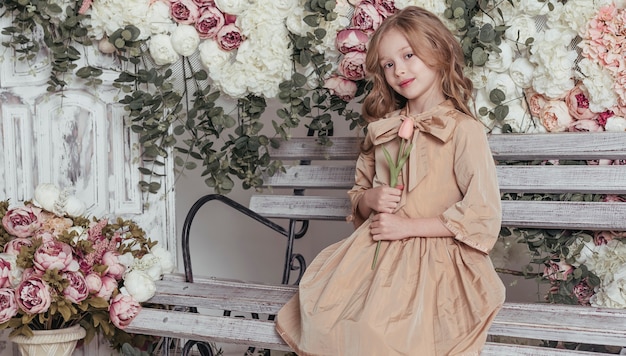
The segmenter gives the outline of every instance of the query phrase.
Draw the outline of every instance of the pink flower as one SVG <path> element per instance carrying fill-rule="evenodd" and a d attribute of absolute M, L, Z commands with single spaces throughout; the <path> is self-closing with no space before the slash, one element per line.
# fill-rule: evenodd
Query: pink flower
<path fill-rule="evenodd" d="M 51 304 L 51 296 L 48 284 L 39 277 L 32 276 L 29 278 L 22 281 L 16 290 L 16 299 L 20 309 L 29 314 L 34 314 L 43 313 L 47 311 Z"/>
<path fill-rule="evenodd" d="M 589 101 L 587 97 L 583 91 L 581 85 L 579 84 L 569 91 L 565 98 L 566 103 L 568 107 L 570 115 L 577 120 L 586 120 L 595 119 L 599 114 L 592 112 L 589 108 Z"/>
<path fill-rule="evenodd" d="M 593 241 L 596 246 L 603 245 L 607 244 L 610 241 L 614 239 L 622 237 L 621 234 L 615 232 L 609 231 L 595 231 L 594 234 Z"/>
<path fill-rule="evenodd" d="M 623 197 L 618 195 L 607 195 L 601 200 L 604 202 L 626 202 L 626 198 Z"/>
<path fill-rule="evenodd" d="M 395 1 L 393 0 L 374 0 L 374 4 L 377 10 L 384 18 L 388 17 L 396 12 Z"/>
<path fill-rule="evenodd" d="M 345 54 L 352 51 L 366 52 L 369 38 L 366 33 L 359 29 L 344 29 L 337 33 L 336 42 L 336 47 L 341 53 Z"/>
<path fill-rule="evenodd" d="M 115 251 L 106 251 L 102 258 L 102 263 L 108 267 L 106 271 L 106 275 L 111 277 L 119 281 L 126 270 L 126 266 L 120 263 L 119 257 L 119 253 Z"/>
<path fill-rule="evenodd" d="M 14 290 L 10 288 L 0 288 L 0 325 L 8 321 L 13 317 L 17 315 L 18 311 L 18 306 Z"/>
<path fill-rule="evenodd" d="M 414 131 L 414 124 L 413 120 L 409 118 L 405 118 L 399 128 L 398 132 L 398 136 L 403 139 L 408 140 L 412 140 Z"/>
<path fill-rule="evenodd" d="M 90 293 L 95 293 L 99 292 L 102 288 L 103 284 L 101 277 L 99 275 L 95 273 L 91 273 L 85 277 L 87 287 L 88 287 Z"/>
<path fill-rule="evenodd" d="M 189 25 L 195 23 L 199 16 L 199 9 L 197 4 L 192 0 L 171 0 L 170 9 L 170 13 L 172 17 L 177 23 Z"/>
<path fill-rule="evenodd" d="M 141 309 L 141 306 L 135 299 L 127 295 L 119 294 L 114 297 L 109 308 L 109 313 L 110 319 L 113 324 L 120 329 L 125 329 L 130 323 L 137 315 Z"/>
<path fill-rule="evenodd" d="M 548 132 L 564 132 L 569 128 L 574 121 L 564 101 L 558 100 L 552 100 L 547 102 L 540 112 L 540 120 Z"/>
<path fill-rule="evenodd" d="M 220 10 L 215 7 L 204 7 L 198 19 L 195 24 L 195 27 L 198 32 L 200 38 L 205 39 L 210 38 L 214 38 L 217 34 L 220 29 L 224 26 L 225 22 L 224 16 Z"/>
<path fill-rule="evenodd" d="M 193 0 L 194 3 L 200 8 L 207 7 L 212 6 L 210 7 L 215 7 L 215 3 L 214 0 Z"/>
<path fill-rule="evenodd" d="M 357 86 L 355 82 L 347 79 L 337 75 L 335 75 L 325 80 L 324 87 L 328 89 L 331 94 L 336 96 L 342 99 L 343 101 L 348 102 L 354 99 L 357 90 Z"/>
<path fill-rule="evenodd" d="M 360 29 L 369 34 L 373 33 L 381 24 L 384 18 L 378 11 L 376 7 L 372 4 L 368 2 L 360 2 L 355 8 L 354 13 L 352 19 L 352 24 L 354 28 Z"/>
<path fill-rule="evenodd" d="M 364 79 L 366 75 L 365 68 L 365 59 L 366 55 L 364 52 L 355 51 L 349 52 L 344 55 L 339 64 L 338 70 L 340 74 L 341 74 L 348 79 L 355 81 L 359 80 Z"/>
<path fill-rule="evenodd" d="M 18 268 L 16 262 L 16 256 L 11 254 L 4 254 L 0 253 L 0 288 L 10 288 L 19 282 L 20 277 L 21 273 Z"/>
<path fill-rule="evenodd" d="M 22 246 L 32 246 L 32 242 L 31 239 L 27 238 L 15 238 L 17 239 L 10 240 L 4 247 L 4 252 L 9 254 L 18 255 L 20 251 Z"/>
<path fill-rule="evenodd" d="M 216 34 L 216 39 L 221 49 L 225 51 L 231 51 L 238 48 L 245 39 L 239 28 L 233 23 L 231 23 L 222 27 Z"/>
<path fill-rule="evenodd" d="M 598 114 L 597 122 L 604 127 L 605 126 L 607 121 L 610 117 L 614 116 L 614 112 L 610 110 L 608 110 Z"/>
<path fill-rule="evenodd" d="M 551 260 L 547 262 L 544 268 L 544 277 L 552 281 L 561 280 L 567 280 L 567 276 L 573 272 L 573 266 L 572 266 L 564 261 L 559 260 L 555 261 Z"/>
<path fill-rule="evenodd" d="M 41 209 L 36 207 L 28 206 L 10 209 L 2 219 L 2 223 L 7 233 L 16 237 L 23 238 L 30 236 L 41 227 L 42 223 L 41 218 Z"/>
<path fill-rule="evenodd" d="M 584 120 L 578 120 L 573 122 L 569 127 L 568 131 L 575 132 L 601 132 L 605 129 L 600 125 L 599 125 L 597 121 L 592 119 L 586 119 Z"/>
<path fill-rule="evenodd" d="M 235 15 L 224 13 L 224 17 L 225 23 L 223 24 L 227 25 L 235 23 L 235 22 L 237 18 Z"/>
<path fill-rule="evenodd" d="M 105 276 L 101 278 L 102 286 L 100 290 L 98 291 L 96 295 L 108 301 L 111 297 L 113 293 L 118 286 L 118 282 L 114 278 L 107 276 Z"/>
<path fill-rule="evenodd" d="M 45 271 L 53 269 L 56 269 L 60 271 L 78 271 L 78 264 L 74 259 L 72 247 L 65 243 L 55 240 L 51 240 L 41 245 L 35 252 L 33 258 L 34 267 L 41 271 Z"/>
<path fill-rule="evenodd" d="M 588 283 L 586 278 L 574 286 L 572 292 L 576 297 L 578 301 L 578 304 L 583 305 L 590 305 L 590 299 L 594 294 L 594 290 Z"/>
<path fill-rule="evenodd" d="M 63 295 L 69 300 L 73 303 L 79 303 L 86 299 L 89 294 L 89 290 L 84 276 L 79 272 L 67 272 L 62 275 L 68 282 L 69 280 L 69 284 L 63 291 Z"/>
<path fill-rule="evenodd" d="M 533 91 L 529 91 L 526 95 L 527 95 L 529 107 L 530 112 L 533 117 L 539 118 L 541 111 L 548 101 L 548 100 L 544 95 L 537 93 Z"/>

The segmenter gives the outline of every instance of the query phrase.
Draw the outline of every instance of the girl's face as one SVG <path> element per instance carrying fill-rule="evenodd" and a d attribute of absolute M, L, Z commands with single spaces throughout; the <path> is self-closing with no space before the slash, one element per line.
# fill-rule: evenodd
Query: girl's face
<path fill-rule="evenodd" d="M 441 81 L 438 73 L 426 65 L 414 52 L 404 35 L 397 30 L 392 29 L 382 36 L 378 50 L 379 64 L 383 71 L 386 82 L 390 85 L 393 90 L 407 99 L 410 112 L 416 114 L 420 113 L 436 105 L 445 100 L 441 87 Z"/>

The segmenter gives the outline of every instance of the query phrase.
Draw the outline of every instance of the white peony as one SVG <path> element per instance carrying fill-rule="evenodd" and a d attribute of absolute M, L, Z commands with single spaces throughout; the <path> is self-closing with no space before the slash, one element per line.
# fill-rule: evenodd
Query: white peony
<path fill-rule="evenodd" d="M 169 35 L 163 34 L 158 34 L 153 36 L 152 36 L 148 43 L 149 52 L 154 61 L 158 65 L 166 65 L 175 63 L 180 57 L 180 56 L 174 49 Z"/>
<path fill-rule="evenodd" d="M 605 127 L 606 132 L 607 131 L 611 131 L 618 132 L 626 131 L 626 118 L 616 116 L 615 116 L 608 118 Z"/>
<path fill-rule="evenodd" d="M 464 66 L 464 73 L 467 78 L 471 80 L 475 89 L 482 89 L 486 87 L 489 78 L 492 74 L 491 70 L 482 66 Z"/>
<path fill-rule="evenodd" d="M 494 90 L 498 89 L 504 92 L 506 98 L 510 100 L 511 99 L 519 97 L 521 94 L 512 79 L 510 75 L 506 73 L 497 73 L 489 77 L 485 88 L 488 95 Z"/>
<path fill-rule="evenodd" d="M 175 262 L 173 257 L 171 253 L 161 246 L 157 245 L 151 249 L 151 253 L 157 258 L 158 258 L 161 265 L 162 271 L 164 273 L 170 273 L 174 271 L 175 267 Z"/>
<path fill-rule="evenodd" d="M 154 281 L 146 272 L 139 270 L 132 270 L 125 275 L 124 280 L 124 285 L 123 289 L 131 296 L 140 303 L 145 302 L 154 296 L 156 289 L 156 285 Z"/>
<path fill-rule="evenodd" d="M 535 67 L 527 58 L 523 57 L 519 57 L 512 63 L 509 69 L 509 74 L 515 85 L 521 88 L 529 88 L 531 85 Z"/>
<path fill-rule="evenodd" d="M 514 55 L 512 47 L 506 42 L 502 42 L 498 47 L 500 49 L 500 53 L 493 51 L 488 52 L 488 60 L 485 64 L 485 67 L 495 72 L 501 73 L 507 71 L 510 67 L 513 61 L 513 55 Z"/>
<path fill-rule="evenodd" d="M 608 0 L 577 0 L 575 1 L 569 1 L 564 5 L 560 3 L 555 4 L 554 10 L 547 13 L 547 26 L 553 29 L 573 31 L 579 34 L 584 33 L 588 22 L 597 12 L 600 7 L 611 2 Z"/>
<path fill-rule="evenodd" d="M 159 1 L 154 1 L 149 10 L 147 15 L 149 28 L 152 35 L 159 34 L 169 34 L 177 26 L 170 15 L 170 7 L 166 3 Z"/>
<path fill-rule="evenodd" d="M 553 0 L 546 1 L 528 0 L 516 0 L 515 7 L 523 10 L 527 15 L 532 16 L 536 16 L 545 15 L 550 12 L 549 3 L 553 4 L 557 1 Z"/>
<path fill-rule="evenodd" d="M 51 183 L 42 183 L 37 186 L 34 193 L 34 199 L 33 203 L 38 206 L 50 212 L 58 212 L 62 215 L 57 206 L 61 199 L 62 191 L 55 185 Z"/>
<path fill-rule="evenodd" d="M 147 253 L 139 259 L 135 259 L 130 269 L 132 271 L 141 271 L 146 273 L 153 280 L 159 280 L 162 276 L 163 272 L 161 264 L 158 257 L 151 253 Z"/>
<path fill-rule="evenodd" d="M 243 13 L 252 3 L 248 0 L 214 0 L 215 4 L 218 9 L 225 13 L 235 15 L 239 15 Z"/>
<path fill-rule="evenodd" d="M 198 49 L 200 56 L 200 61 L 209 72 L 211 72 L 213 68 L 218 68 L 224 66 L 232 57 L 231 53 L 225 51 L 220 48 L 217 41 L 210 40 L 206 40 L 201 42 Z"/>
<path fill-rule="evenodd" d="M 85 205 L 82 200 L 79 199 L 75 196 L 68 196 L 65 200 L 63 208 L 64 212 L 68 215 L 72 217 L 77 217 L 83 215 L 86 209 Z"/>
<path fill-rule="evenodd" d="M 505 30 L 505 38 L 515 44 L 513 45 L 520 48 L 525 48 L 527 40 L 535 37 L 537 32 L 535 22 L 535 18 L 530 16 L 526 14 L 522 14 L 514 17 L 507 22 L 507 26 L 511 26 Z"/>
<path fill-rule="evenodd" d="M 4 261 L 9 263 L 9 267 L 8 270 L 10 271 L 7 277 L 11 286 L 15 288 L 21 283 L 22 279 L 23 269 L 17 266 L 17 255 L 12 254 L 8 253 L 0 253 L 0 260 L 4 260 Z"/>
<path fill-rule="evenodd" d="M 173 49 L 179 54 L 183 56 L 191 56 L 197 49 L 200 42 L 200 38 L 198 33 L 194 26 L 189 25 L 185 25 L 179 24 L 173 31 L 170 38 Z"/>
<path fill-rule="evenodd" d="M 618 101 L 618 97 L 613 88 L 614 84 L 614 79 L 609 71 L 597 64 L 584 57 L 579 63 L 580 72 L 579 79 L 582 79 L 583 83 L 587 89 L 589 102 L 589 109 L 594 112 L 602 112 L 612 107 L 617 106 Z"/>

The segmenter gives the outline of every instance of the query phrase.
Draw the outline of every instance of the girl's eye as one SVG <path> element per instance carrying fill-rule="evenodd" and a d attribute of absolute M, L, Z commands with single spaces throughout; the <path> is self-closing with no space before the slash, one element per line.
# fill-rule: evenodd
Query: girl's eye
<path fill-rule="evenodd" d="M 412 57 L 413 57 L 414 54 L 413 53 L 409 53 L 404 56 L 408 59 Z"/>
<path fill-rule="evenodd" d="M 383 65 L 383 69 L 387 69 L 392 67 L 393 65 L 393 63 L 386 63 Z"/>

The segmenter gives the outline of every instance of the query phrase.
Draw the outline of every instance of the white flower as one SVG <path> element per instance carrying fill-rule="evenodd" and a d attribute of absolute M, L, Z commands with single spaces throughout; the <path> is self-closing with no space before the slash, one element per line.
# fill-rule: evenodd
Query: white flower
<path fill-rule="evenodd" d="M 0 259 L 5 261 L 9 263 L 9 268 L 10 273 L 8 277 L 10 283 L 13 288 L 17 287 L 20 283 L 22 279 L 23 269 L 17 266 L 17 255 L 12 254 L 8 253 L 0 253 Z"/>
<path fill-rule="evenodd" d="M 222 12 L 234 15 L 240 15 L 251 5 L 249 0 L 215 0 L 215 4 L 217 8 L 221 10 Z"/>
<path fill-rule="evenodd" d="M 485 67 L 495 72 L 501 73 L 508 70 L 513 60 L 513 50 L 510 45 L 506 42 L 502 42 L 498 47 L 500 49 L 500 53 L 493 51 L 488 52 L 488 60 L 485 64 Z"/>
<path fill-rule="evenodd" d="M 169 34 L 177 26 L 170 15 L 170 7 L 166 3 L 159 1 L 155 1 L 151 6 L 148 12 L 147 17 L 150 31 L 152 35 L 157 34 Z"/>
<path fill-rule="evenodd" d="M 180 56 L 174 49 L 169 35 L 163 34 L 158 34 L 151 37 L 148 43 L 148 47 L 151 55 L 156 65 L 166 65 L 175 63 L 180 57 Z"/>
<path fill-rule="evenodd" d="M 191 56 L 197 49 L 200 42 L 200 38 L 198 33 L 194 26 L 189 25 L 185 25 L 179 24 L 173 31 L 170 38 L 173 49 L 179 54 L 183 56 Z"/>
<path fill-rule="evenodd" d="M 515 8 L 523 9 L 524 13 L 530 16 L 534 16 L 545 15 L 550 12 L 548 3 L 553 3 L 557 2 L 553 0 L 548 1 L 526 0 L 517 0 L 517 4 L 515 4 Z"/>
<path fill-rule="evenodd" d="M 139 40 L 144 40 L 149 38 L 151 34 L 150 27 L 150 23 L 151 19 L 146 15 L 150 13 L 150 0 L 107 0 L 105 1 L 94 1 L 87 13 L 91 18 L 85 22 L 91 26 L 90 33 L 94 38 L 99 39 L 106 35 L 110 35 L 117 30 L 131 24 L 140 30 Z"/>
<path fill-rule="evenodd" d="M 269 11 L 269 12 L 273 13 L 276 17 L 284 18 L 288 15 L 299 5 L 297 0 L 273 0 L 266 3 L 265 4 Z"/>
<path fill-rule="evenodd" d="M 576 51 L 568 49 L 569 44 L 576 34 L 571 32 L 550 29 L 543 32 L 538 33 L 535 44 L 531 47 L 531 54 L 529 58 L 530 62 L 536 65 L 532 85 L 536 92 L 543 94 L 551 98 L 558 98 L 562 97 L 575 86 L 572 78 L 574 75 L 573 70 L 574 62 L 578 56 Z"/>
<path fill-rule="evenodd" d="M 519 57 L 512 63 L 509 69 L 509 73 L 515 85 L 521 88 L 527 88 L 531 86 L 532 82 L 533 75 L 535 67 L 527 58 L 523 57 Z"/>
<path fill-rule="evenodd" d="M 150 299 L 155 294 L 156 290 L 156 285 L 154 281 L 146 272 L 139 270 L 132 270 L 125 275 L 124 280 L 124 288 L 127 293 L 134 298 L 140 303 L 144 302 Z"/>
<path fill-rule="evenodd" d="M 525 14 L 513 17 L 511 20 L 507 21 L 507 26 L 511 26 L 505 31 L 505 38 L 514 43 L 521 48 L 526 48 L 525 42 L 530 38 L 534 38 L 537 32 L 535 22 L 535 18 Z"/>
<path fill-rule="evenodd" d="M 34 199 L 33 203 L 38 206 L 50 212 L 57 212 L 57 208 L 56 206 L 60 199 L 62 193 L 60 189 L 55 185 L 51 183 L 42 183 L 37 186 L 34 193 Z"/>
<path fill-rule="evenodd" d="M 68 196 L 65 201 L 63 209 L 66 214 L 72 217 L 77 217 L 83 215 L 86 209 L 85 205 L 82 200 L 81 200 L 75 196 Z"/>
<path fill-rule="evenodd" d="M 589 102 L 589 109 L 594 112 L 602 112 L 609 108 L 616 106 L 618 102 L 618 97 L 613 88 L 614 84 L 614 79 L 609 71 L 605 69 L 598 64 L 584 57 L 579 63 L 580 73 L 579 77 L 587 89 Z"/>
<path fill-rule="evenodd" d="M 580 34 L 584 33 L 588 21 L 596 14 L 598 9 L 601 7 L 600 3 L 607 3 L 611 0 L 578 0 L 574 1 L 569 1 L 564 5 L 560 3 L 555 4 L 554 10 L 547 13 L 547 26 L 553 29 L 567 30 L 576 32 Z"/>
<path fill-rule="evenodd" d="M 489 95 L 493 90 L 498 89 L 502 91 L 507 99 L 511 99 L 519 97 L 520 93 L 517 87 L 513 81 L 510 75 L 506 73 L 496 73 L 498 74 L 491 75 L 488 79 L 487 84 L 485 88 L 488 94 Z"/>
<path fill-rule="evenodd" d="M 206 40 L 201 42 L 198 49 L 200 54 L 200 59 L 205 68 L 210 72 L 211 72 L 213 68 L 218 68 L 223 66 L 232 58 L 231 53 L 225 51 L 220 48 L 217 41 L 210 40 Z"/>
<path fill-rule="evenodd" d="M 593 241 L 594 240 L 586 241 L 579 237 L 572 244 L 569 248 L 570 253 L 567 257 L 568 259 L 574 257 L 576 261 L 571 265 L 578 266 L 583 264 L 587 264 L 587 260 L 588 262 L 596 251 L 596 246 Z"/>
<path fill-rule="evenodd" d="M 622 117 L 615 116 L 608 118 L 605 127 L 606 131 L 612 131 L 619 132 L 626 131 L 626 119 Z"/>
<path fill-rule="evenodd" d="M 131 267 L 131 271 L 141 271 L 146 273 L 153 280 L 159 280 L 162 276 L 163 272 L 161 264 L 158 257 L 153 254 L 149 253 L 143 256 L 139 259 L 135 259 Z"/>
<path fill-rule="evenodd" d="M 475 89 L 481 89 L 485 87 L 492 72 L 487 68 L 483 66 L 464 66 L 464 72 L 465 76 L 471 80 Z"/>
<path fill-rule="evenodd" d="M 509 109 L 509 112 L 503 121 L 504 124 L 508 124 L 511 128 L 513 132 L 528 132 L 532 130 L 535 126 L 542 126 L 535 123 L 529 113 L 522 104 L 522 100 L 516 100 L 514 101 L 506 102 Z"/>
<path fill-rule="evenodd" d="M 173 257 L 171 253 L 161 246 L 157 245 L 151 249 L 151 253 L 158 258 L 161 265 L 162 271 L 164 273 L 170 273 L 174 271 L 175 267 L 175 262 Z"/>
<path fill-rule="evenodd" d="M 125 254 L 118 256 L 118 260 L 120 264 L 124 265 L 127 269 L 130 269 L 131 268 L 133 264 L 135 259 L 132 253 L 130 252 L 125 253 Z"/>

